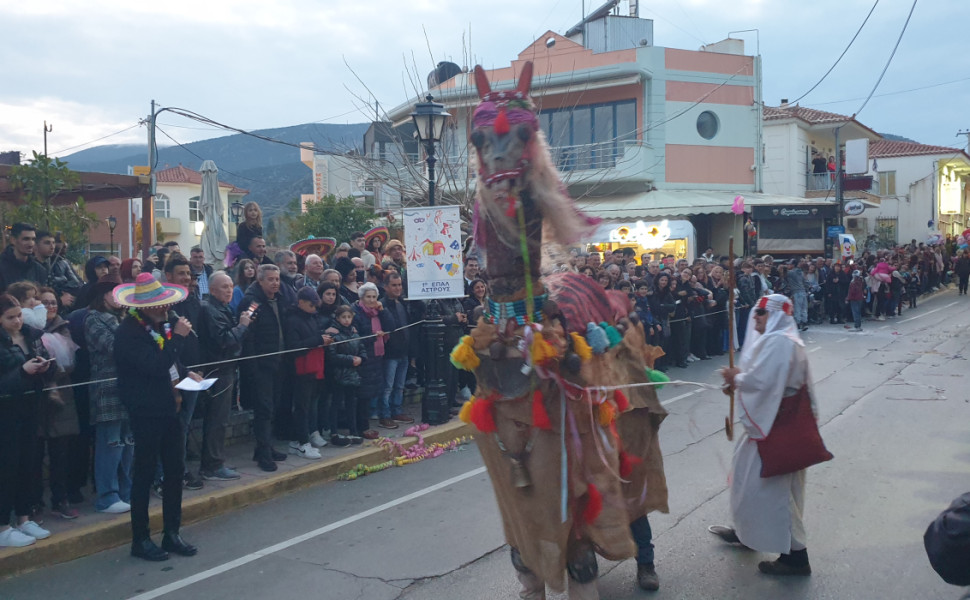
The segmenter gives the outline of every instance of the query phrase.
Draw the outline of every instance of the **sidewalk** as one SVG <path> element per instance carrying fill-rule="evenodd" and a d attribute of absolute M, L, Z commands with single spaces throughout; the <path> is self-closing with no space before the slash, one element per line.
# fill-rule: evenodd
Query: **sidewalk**
<path fill-rule="evenodd" d="M 234 444 L 226 448 L 227 465 L 239 471 L 241 479 L 233 481 L 207 481 L 200 491 L 183 490 L 182 524 L 187 525 L 270 499 L 303 488 L 329 481 L 359 464 L 371 466 L 388 461 L 388 453 L 374 441 L 365 441 L 363 445 L 339 448 L 329 445 L 320 449 L 322 460 L 308 460 L 292 455 L 278 464 L 279 470 L 271 474 L 261 471 L 252 459 L 253 446 L 252 441 Z M 86 486 L 83 491 L 87 497 L 84 504 L 77 507 L 82 514 L 75 520 L 66 520 L 45 510 L 43 517 L 43 527 L 51 531 L 51 537 L 24 548 L 7 548 L 0 550 L 0 578 L 72 560 L 131 542 L 130 514 L 113 515 L 94 512 L 91 486 Z M 444 443 L 463 436 L 471 436 L 473 428 L 454 418 L 446 424 L 432 427 L 421 433 L 427 445 L 435 442 Z M 417 442 L 417 438 L 402 436 L 408 426 L 401 425 L 397 430 L 378 429 L 382 434 L 397 441 L 406 448 Z M 150 508 L 152 534 L 160 532 L 162 525 L 161 500 L 152 496 Z M 287 442 L 277 442 L 277 450 L 288 451 Z M 189 461 L 189 469 L 198 472 L 198 461 Z M 410 405 L 411 412 L 420 412 L 420 405 Z"/>

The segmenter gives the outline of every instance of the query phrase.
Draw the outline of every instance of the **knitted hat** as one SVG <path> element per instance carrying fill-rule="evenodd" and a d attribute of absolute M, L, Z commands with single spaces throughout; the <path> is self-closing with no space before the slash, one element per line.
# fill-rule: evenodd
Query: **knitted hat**
<path fill-rule="evenodd" d="M 339 272 L 342 279 L 345 279 L 349 273 L 355 270 L 355 266 L 352 260 L 347 257 L 339 257 L 334 264 L 333 268 Z"/>
<path fill-rule="evenodd" d="M 319 306 L 321 301 L 319 296 L 314 288 L 310 286 L 307 286 L 300 289 L 297 294 L 297 299 L 307 301 L 311 303 L 315 306 Z"/>

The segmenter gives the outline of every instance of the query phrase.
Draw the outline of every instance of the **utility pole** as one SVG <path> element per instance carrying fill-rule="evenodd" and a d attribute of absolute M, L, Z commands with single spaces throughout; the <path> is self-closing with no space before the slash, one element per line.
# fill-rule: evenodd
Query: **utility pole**
<path fill-rule="evenodd" d="M 156 193 L 155 154 L 155 137 L 156 103 L 152 99 L 150 113 L 147 120 L 148 130 L 148 152 L 149 186 L 148 195 L 142 199 L 142 233 L 141 248 L 143 261 L 147 260 L 150 248 L 154 240 L 155 230 L 154 197 Z"/>
<path fill-rule="evenodd" d="M 970 130 L 962 130 L 957 132 L 956 136 L 965 136 L 967 139 L 967 151 L 970 152 Z"/>
<path fill-rule="evenodd" d="M 44 155 L 46 159 L 48 153 L 47 142 L 47 133 L 52 132 L 52 124 L 49 126 L 45 119 L 43 128 L 44 144 Z"/>
<path fill-rule="evenodd" d="M 842 179 L 842 155 L 839 136 L 841 125 L 834 129 L 835 137 L 836 169 L 835 186 L 836 201 L 838 205 L 838 210 L 839 226 L 844 225 L 844 203 Z"/>

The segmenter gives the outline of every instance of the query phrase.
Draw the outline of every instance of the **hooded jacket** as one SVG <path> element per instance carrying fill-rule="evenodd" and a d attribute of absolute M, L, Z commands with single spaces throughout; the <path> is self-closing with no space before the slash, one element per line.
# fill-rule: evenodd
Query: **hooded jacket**
<path fill-rule="evenodd" d="M 47 284 L 48 275 L 47 270 L 42 264 L 30 257 L 25 261 L 21 261 L 16 258 L 13 246 L 9 245 L 0 256 L 0 291 L 4 291 L 10 285 L 19 281 L 29 280 L 40 286 Z"/>

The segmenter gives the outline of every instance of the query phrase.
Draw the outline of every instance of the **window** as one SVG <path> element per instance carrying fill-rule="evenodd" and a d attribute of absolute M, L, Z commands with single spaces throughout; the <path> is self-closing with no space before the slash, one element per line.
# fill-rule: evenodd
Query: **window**
<path fill-rule="evenodd" d="M 194 197 L 190 198 L 188 202 L 189 206 L 189 222 L 198 222 L 203 221 L 202 214 L 200 208 L 200 199 L 199 195 Z"/>
<path fill-rule="evenodd" d="M 704 111 L 697 117 L 696 127 L 700 136 L 708 140 L 713 139 L 717 134 L 719 130 L 719 120 L 715 113 L 708 111 Z"/>
<path fill-rule="evenodd" d="M 895 196 L 896 193 L 895 171 L 887 171 L 883 172 L 879 172 L 879 185 L 878 192 L 880 196 Z"/>
<path fill-rule="evenodd" d="M 164 194 L 156 194 L 154 201 L 154 208 L 155 218 L 170 218 L 170 199 Z"/>
<path fill-rule="evenodd" d="M 556 166 L 562 170 L 609 168 L 614 167 L 618 157 L 622 155 L 624 142 L 637 140 L 637 111 L 635 99 L 609 103 L 543 111 L 539 114 L 539 123 L 553 149 Z"/>

